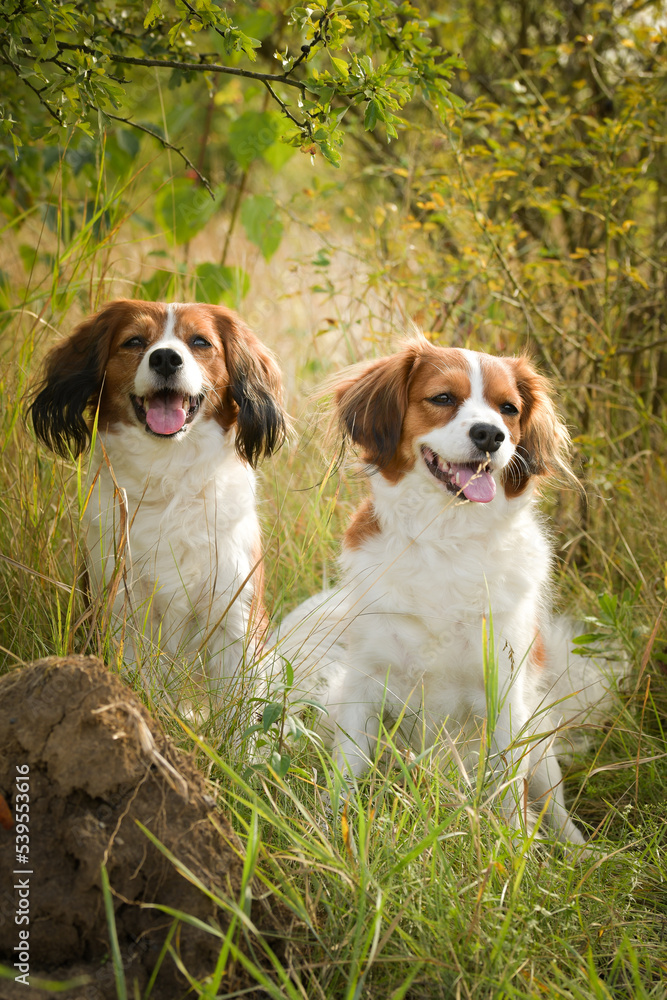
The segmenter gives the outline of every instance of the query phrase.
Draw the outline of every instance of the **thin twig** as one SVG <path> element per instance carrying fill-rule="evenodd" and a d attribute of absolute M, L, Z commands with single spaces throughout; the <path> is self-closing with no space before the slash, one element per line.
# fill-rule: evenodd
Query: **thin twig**
<path fill-rule="evenodd" d="M 307 129 L 310 137 L 312 138 L 312 127 L 310 121 L 306 120 L 303 123 L 294 117 L 287 106 L 275 92 L 268 81 L 264 80 L 264 85 L 271 96 L 280 106 L 283 112 L 289 120 L 293 122 L 300 130 Z"/>
<path fill-rule="evenodd" d="M 141 131 L 151 136 L 161 143 L 163 147 L 172 151 L 179 155 L 190 169 L 194 171 L 202 184 L 206 189 L 212 198 L 215 199 L 215 195 L 210 183 L 185 153 L 183 152 L 182 147 L 176 147 L 158 133 L 130 119 L 114 115 L 106 111 L 103 113 L 108 117 L 114 120 Z"/>
<path fill-rule="evenodd" d="M 667 344 L 667 337 L 664 337 L 646 344 L 643 344 L 632 347 L 620 347 L 616 349 L 615 353 L 619 355 L 635 355 L 655 348 Z"/>
<path fill-rule="evenodd" d="M 323 41 L 323 37 L 324 25 L 326 21 L 326 15 L 320 22 L 320 26 L 313 38 L 312 42 L 302 48 L 302 51 L 293 64 L 290 69 L 285 72 L 284 77 L 285 78 L 297 68 L 302 62 L 306 60 L 315 46 Z"/>
<path fill-rule="evenodd" d="M 21 76 L 20 69 L 6 53 L 4 49 L 0 49 L 0 53 L 4 63 L 12 68 L 18 80 L 25 84 L 37 97 L 39 101 L 46 110 L 54 119 L 59 125 L 63 124 L 62 118 L 41 95 L 41 91 L 32 85 L 28 79 Z"/>

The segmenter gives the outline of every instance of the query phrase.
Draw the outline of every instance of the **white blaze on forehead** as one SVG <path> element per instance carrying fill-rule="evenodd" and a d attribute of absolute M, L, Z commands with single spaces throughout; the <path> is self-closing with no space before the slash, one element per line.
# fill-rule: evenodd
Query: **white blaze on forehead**
<path fill-rule="evenodd" d="M 462 349 L 469 367 L 471 384 L 470 399 L 495 410 L 489 400 L 488 393 L 495 380 L 504 373 L 503 384 L 508 379 L 513 383 L 513 373 L 505 358 L 482 354 L 473 351 Z"/>
<path fill-rule="evenodd" d="M 176 306 L 173 304 L 167 304 L 167 319 L 160 338 L 160 341 L 169 339 L 174 336 L 176 321 Z"/>
<path fill-rule="evenodd" d="M 466 349 L 461 349 L 461 353 L 464 355 L 468 368 L 470 380 L 470 393 L 468 399 L 477 403 L 484 403 L 484 380 L 479 353 Z"/>
<path fill-rule="evenodd" d="M 470 381 L 470 394 L 461 406 L 461 415 L 467 427 L 474 422 L 482 422 L 495 423 L 502 427 L 502 421 L 494 409 L 490 406 L 485 393 L 485 377 L 480 354 L 471 350 L 461 349 L 467 363 Z"/>
<path fill-rule="evenodd" d="M 166 307 L 166 318 L 158 339 L 151 344 L 147 353 L 150 354 L 157 349 L 170 348 L 174 350 L 183 358 L 184 364 L 186 363 L 186 354 L 191 355 L 183 340 L 177 335 L 176 331 L 178 316 L 179 304 L 168 304 Z"/>

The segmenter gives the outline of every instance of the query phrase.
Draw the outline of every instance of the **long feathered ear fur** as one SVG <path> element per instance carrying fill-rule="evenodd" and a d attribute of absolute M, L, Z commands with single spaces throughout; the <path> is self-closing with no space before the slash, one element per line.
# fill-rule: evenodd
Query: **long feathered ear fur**
<path fill-rule="evenodd" d="M 224 346 L 229 380 L 227 399 L 223 401 L 223 414 L 227 427 L 236 422 L 236 449 L 239 455 L 254 468 L 262 457 L 270 455 L 282 445 L 287 435 L 288 421 L 282 405 L 282 383 L 280 370 L 273 356 L 235 313 L 220 307 L 210 307 Z"/>
<path fill-rule="evenodd" d="M 419 351 L 418 345 L 410 343 L 396 354 L 367 363 L 356 365 L 343 371 L 329 382 L 327 388 L 334 391 L 335 407 L 342 428 L 352 441 L 361 447 L 363 460 L 382 469 L 386 468 L 395 456 L 400 442 L 403 423 L 408 404 L 409 379 Z"/>
<path fill-rule="evenodd" d="M 518 496 L 525 490 L 532 476 L 560 476 L 578 483 L 569 463 L 570 437 L 565 425 L 557 414 L 550 395 L 550 386 L 548 380 L 538 372 L 526 357 L 511 359 L 518 388 L 523 404 L 520 422 L 521 434 L 516 457 L 510 465 L 505 476 L 505 491 L 508 497 Z"/>
<path fill-rule="evenodd" d="M 86 411 L 97 402 L 102 388 L 112 333 L 112 321 L 117 303 L 113 303 L 79 325 L 67 340 L 53 349 L 46 357 L 44 378 L 37 388 L 28 410 L 37 436 L 43 443 L 65 458 L 71 453 L 77 455 L 87 448 L 92 434 L 85 418 Z"/>

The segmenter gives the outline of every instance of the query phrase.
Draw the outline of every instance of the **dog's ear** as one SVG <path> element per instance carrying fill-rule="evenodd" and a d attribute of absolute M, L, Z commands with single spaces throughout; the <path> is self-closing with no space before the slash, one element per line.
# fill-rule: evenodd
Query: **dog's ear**
<path fill-rule="evenodd" d="M 37 437 L 49 447 L 65 458 L 71 453 L 77 455 L 87 448 L 92 433 L 85 419 L 86 411 L 97 402 L 101 391 L 117 312 L 121 302 L 115 302 L 83 321 L 65 341 L 54 348 L 47 356 L 44 368 L 44 378 L 36 388 L 28 409 Z"/>
<path fill-rule="evenodd" d="M 523 403 L 520 420 L 520 438 L 515 459 L 510 464 L 504 477 L 504 486 L 507 497 L 517 496 L 524 492 L 532 476 L 562 476 L 569 479 L 575 479 L 569 463 L 570 436 L 565 425 L 557 414 L 550 395 L 550 384 L 544 376 L 537 372 L 532 363 L 525 357 L 509 359 L 513 368 L 519 394 Z"/>
<path fill-rule="evenodd" d="M 229 383 L 222 405 L 223 426 L 230 427 L 236 423 L 236 449 L 239 455 L 254 468 L 262 457 L 270 455 L 281 446 L 287 435 L 287 418 L 282 405 L 282 383 L 281 374 L 275 359 L 269 351 L 235 313 L 222 307 L 211 306 L 212 314 L 223 343 Z"/>
<path fill-rule="evenodd" d="M 361 447 L 363 460 L 383 470 L 389 465 L 396 454 L 400 442 L 403 422 L 407 410 L 410 377 L 419 349 L 409 343 L 399 352 L 391 356 L 354 366 L 342 372 L 329 383 L 329 388 L 334 390 L 335 408 L 342 428 L 352 441 Z"/>

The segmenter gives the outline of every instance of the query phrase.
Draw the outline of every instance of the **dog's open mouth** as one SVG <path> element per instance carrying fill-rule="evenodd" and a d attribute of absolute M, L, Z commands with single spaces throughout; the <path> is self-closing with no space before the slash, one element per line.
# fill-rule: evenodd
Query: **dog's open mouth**
<path fill-rule="evenodd" d="M 469 501 L 481 503 L 488 503 L 494 499 L 496 491 L 496 484 L 490 472 L 490 464 L 488 459 L 479 462 L 463 463 L 452 463 L 444 461 L 429 447 L 422 445 L 421 451 L 426 467 L 433 477 L 444 485 L 448 491 L 456 495 L 462 495 Z"/>
<path fill-rule="evenodd" d="M 173 436 L 179 432 L 194 419 L 204 396 L 187 396 L 168 390 L 164 390 L 151 396 L 138 397 L 133 395 L 130 396 L 137 418 L 141 423 L 146 425 L 147 430 L 159 436 Z"/>

